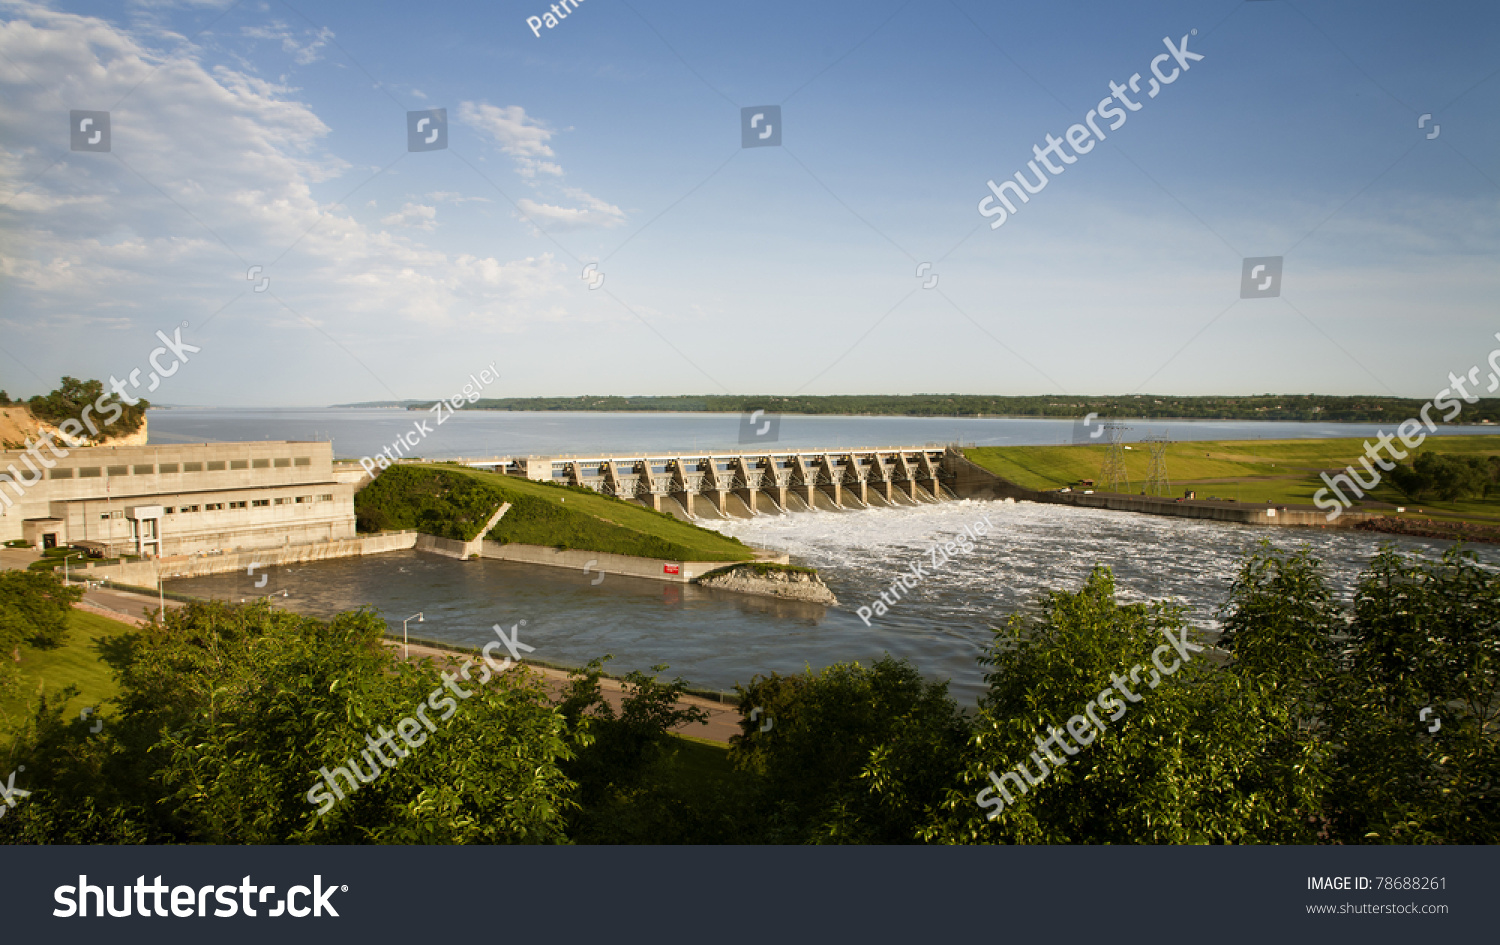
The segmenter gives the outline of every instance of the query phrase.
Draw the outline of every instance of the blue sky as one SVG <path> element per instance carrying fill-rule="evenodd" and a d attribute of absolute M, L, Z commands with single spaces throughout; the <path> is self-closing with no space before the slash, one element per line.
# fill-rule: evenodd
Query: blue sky
<path fill-rule="evenodd" d="M 1359 2 L 992 3 L 912 2 L 726 4 L 589 0 L 537 37 L 526 23 L 545 3 L 149 2 L 127 4 L 0 2 L 0 384 L 15 397 L 52 388 L 60 375 L 125 378 L 174 327 L 201 351 L 149 396 L 163 403 L 285 405 L 448 395 L 492 360 L 502 373 L 492 396 L 700 393 L 1389 393 L 1427 398 L 1498 345 L 1500 194 L 1500 15 L 1492 5 Z M 993 231 L 977 210 L 987 185 L 1024 169 L 1034 146 L 1064 131 L 1183 36 L 1201 59 Z M 449 148 L 408 153 L 405 111 L 441 107 L 449 113 Z M 781 105 L 782 147 L 741 148 L 740 107 Z M 1285 256 L 1280 297 L 1240 299 L 1243 257 Z M 69 151 L 68 112 L 110 111 L 111 152 Z M 606 277 L 595 291 L 579 277 L 589 263 Z"/>

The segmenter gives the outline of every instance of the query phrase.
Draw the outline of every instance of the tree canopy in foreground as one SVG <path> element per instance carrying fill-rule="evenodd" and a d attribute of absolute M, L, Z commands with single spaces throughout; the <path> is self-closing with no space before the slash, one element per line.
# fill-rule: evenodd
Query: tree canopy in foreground
<path fill-rule="evenodd" d="M 684 685 L 639 672 L 625 677 L 619 709 L 601 692 L 599 662 L 579 672 L 564 692 L 549 694 L 533 674 L 394 661 L 380 641 L 384 622 L 366 610 L 322 621 L 256 605 L 192 604 L 125 638 L 109 651 L 122 691 L 102 732 L 61 714 L 59 693 L 44 694 L 3 761 L 27 766 L 29 795 L 0 821 L 2 842 L 433 843 L 693 842 L 880 843 L 1494 843 L 1500 836 L 1500 575 L 1456 549 L 1436 561 L 1381 551 L 1361 576 L 1351 602 L 1339 603 L 1309 552 L 1285 553 L 1264 544 L 1243 561 L 1221 614 L 1223 639 L 1205 649 L 1174 603 L 1120 604 L 1110 571 L 1097 567 L 1077 589 L 1051 591 L 1034 613 L 1013 616 L 981 656 L 989 689 L 968 713 L 903 660 L 759 677 L 740 689 L 744 705 L 761 707 L 728 752 L 669 738 L 667 731 L 697 716 L 676 703 Z"/>

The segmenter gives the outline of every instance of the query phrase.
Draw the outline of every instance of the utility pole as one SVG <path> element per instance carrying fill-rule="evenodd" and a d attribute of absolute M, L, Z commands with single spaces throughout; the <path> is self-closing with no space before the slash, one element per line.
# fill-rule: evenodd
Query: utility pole
<path fill-rule="evenodd" d="M 1150 495 L 1169 496 L 1172 491 L 1166 468 L 1165 451 L 1169 441 L 1167 437 L 1170 431 L 1163 431 L 1163 433 L 1145 438 L 1151 453 L 1151 459 L 1145 487 L 1146 493 Z"/>
<path fill-rule="evenodd" d="M 1129 478 L 1124 456 L 1123 435 L 1128 428 L 1123 423 L 1109 422 L 1104 425 L 1109 437 L 1109 444 L 1101 467 L 1100 486 L 1112 492 L 1128 492 L 1130 488 Z"/>

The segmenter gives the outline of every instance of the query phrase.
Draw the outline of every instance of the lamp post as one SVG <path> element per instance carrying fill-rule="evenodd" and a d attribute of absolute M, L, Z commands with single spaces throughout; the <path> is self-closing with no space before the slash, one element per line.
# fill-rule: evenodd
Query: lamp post
<path fill-rule="evenodd" d="M 410 620 L 415 619 L 419 623 L 423 622 L 423 614 L 420 612 L 410 617 L 406 618 L 403 622 L 403 661 L 409 658 L 409 648 L 407 640 L 407 625 Z"/>
<path fill-rule="evenodd" d="M 68 559 L 82 554 L 86 554 L 86 552 L 79 552 L 63 556 L 63 559 L 65 574 L 64 584 L 67 585 L 69 581 L 68 563 Z"/>

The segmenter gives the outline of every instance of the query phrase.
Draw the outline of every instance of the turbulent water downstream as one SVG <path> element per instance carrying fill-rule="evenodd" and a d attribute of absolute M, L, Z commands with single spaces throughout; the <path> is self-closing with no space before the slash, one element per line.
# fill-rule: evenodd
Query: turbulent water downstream
<path fill-rule="evenodd" d="M 170 582 L 172 590 L 236 599 L 277 592 L 277 605 L 323 616 L 367 604 L 375 606 L 398 632 L 402 619 L 421 611 L 425 621 L 409 623 L 413 636 L 471 644 L 494 638 L 490 626 L 526 621 L 519 634 L 538 658 L 575 665 L 610 652 L 615 672 L 670 663 L 669 675 L 681 674 L 700 686 L 728 689 L 758 673 L 791 672 L 848 660 L 870 661 L 885 653 L 909 658 L 930 678 L 951 679 L 954 697 L 971 704 L 982 691 L 982 672 L 974 660 L 1010 614 L 1031 606 L 1048 588 L 1077 587 L 1097 562 L 1112 566 L 1124 601 L 1179 597 L 1196 624 L 1210 628 L 1242 554 L 1263 537 L 1286 549 L 1306 542 L 1325 563 L 1339 592 L 1347 594 L 1358 572 L 1385 540 L 1407 551 L 1438 555 L 1450 543 L 1339 530 L 1262 528 L 1051 505 L 966 500 L 912 508 L 806 513 L 704 524 L 752 544 L 790 552 L 794 561 L 818 567 L 842 604 L 831 608 L 609 576 L 600 585 L 574 572 L 491 561 L 467 562 L 407 552 L 273 569 L 269 586 L 257 589 L 247 575 L 233 574 Z M 928 575 L 906 598 L 866 626 L 856 613 L 914 562 Z M 947 541 L 984 516 L 994 525 L 975 547 L 934 571 L 928 548 Z M 1479 559 L 1500 566 L 1500 549 L 1477 546 Z"/>

